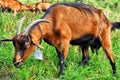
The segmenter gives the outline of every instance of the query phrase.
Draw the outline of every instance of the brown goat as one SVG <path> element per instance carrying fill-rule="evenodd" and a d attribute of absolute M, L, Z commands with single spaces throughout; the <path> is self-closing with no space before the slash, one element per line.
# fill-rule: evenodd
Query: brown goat
<path fill-rule="evenodd" d="M 23 4 L 20 2 L 16 0 L 0 0 L 1 8 L 6 9 L 6 8 L 12 10 L 14 13 L 15 15 L 18 11 L 19 12 L 27 10 L 31 11 L 32 8 Z"/>
<path fill-rule="evenodd" d="M 29 24 L 26 29 L 24 33 L 20 33 L 20 27 L 18 31 L 18 33 L 15 37 L 11 39 L 1 40 L 2 41 L 12 41 L 15 48 L 15 54 L 13 62 L 16 67 L 20 67 L 22 62 L 25 61 L 28 56 L 35 50 L 35 46 L 40 47 L 39 44 L 42 38 L 43 39 L 48 43 L 54 46 L 55 47 L 58 54 L 58 56 L 60 60 L 60 70 L 59 75 L 63 74 L 64 66 L 67 54 L 68 54 L 69 44 L 76 45 L 80 45 L 82 46 L 87 44 L 90 42 L 94 42 L 95 38 L 99 38 L 101 42 L 103 50 L 104 50 L 109 60 L 112 67 L 113 73 L 114 74 L 116 73 L 116 69 L 115 62 L 114 58 L 112 54 L 110 34 L 112 25 L 110 23 L 107 19 L 102 10 L 94 8 L 94 7 L 85 4 L 79 3 L 59 3 L 50 7 L 47 11 L 42 18 L 42 20 L 40 19 L 34 21 Z M 41 23 L 39 22 L 44 21 Z M 49 24 L 48 22 L 49 20 Z"/>
<path fill-rule="evenodd" d="M 39 11 L 40 12 L 45 11 L 53 4 L 49 2 L 39 2 L 34 4 L 28 5 L 34 9 L 32 10 L 36 12 Z"/>

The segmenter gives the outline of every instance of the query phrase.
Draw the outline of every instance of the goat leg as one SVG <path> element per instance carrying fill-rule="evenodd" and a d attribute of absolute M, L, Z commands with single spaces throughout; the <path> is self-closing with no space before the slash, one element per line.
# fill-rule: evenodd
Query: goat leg
<path fill-rule="evenodd" d="M 102 46 L 110 62 L 113 72 L 114 75 L 116 72 L 116 66 L 113 54 L 112 55 L 112 50 L 110 36 L 110 32 L 107 32 L 107 28 L 106 31 L 105 29 L 101 35 L 101 40 Z M 103 35 L 104 35 L 104 36 L 103 37 Z"/>
<path fill-rule="evenodd" d="M 58 76 L 63 75 L 64 66 L 65 62 L 63 53 L 62 53 L 56 49 L 59 59 L 60 64 L 59 62 L 60 68 L 60 72 L 59 72 Z"/>
<path fill-rule="evenodd" d="M 91 49 L 94 54 L 94 50 L 96 53 L 97 56 L 98 54 L 98 50 L 99 50 L 101 46 L 101 42 L 99 38 L 97 37 L 92 44 L 90 44 Z"/>
<path fill-rule="evenodd" d="M 60 71 L 58 76 L 63 75 L 65 74 L 63 72 L 66 59 L 66 57 L 68 53 L 69 44 L 69 40 L 67 39 L 63 39 L 62 41 L 58 46 L 57 48 L 56 46 L 57 50 L 56 48 L 58 55 L 59 58 L 60 62 L 59 60 L 60 64 Z"/>
<path fill-rule="evenodd" d="M 81 46 L 82 52 L 82 60 L 79 64 L 79 66 L 85 66 L 88 62 L 90 59 L 88 51 L 88 46 Z"/>

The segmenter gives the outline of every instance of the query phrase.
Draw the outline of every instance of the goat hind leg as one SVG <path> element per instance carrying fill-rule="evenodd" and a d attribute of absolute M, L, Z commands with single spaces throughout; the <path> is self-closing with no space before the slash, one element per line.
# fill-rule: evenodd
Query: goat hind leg
<path fill-rule="evenodd" d="M 104 50 L 109 60 L 112 67 L 113 73 L 114 75 L 116 72 L 116 70 L 115 61 L 113 57 L 112 53 L 108 52 L 110 51 L 105 49 Z"/>
<path fill-rule="evenodd" d="M 113 73 L 114 75 L 116 72 L 116 67 L 114 58 L 112 54 L 111 42 L 110 37 L 110 33 L 106 33 L 105 35 L 105 33 L 101 36 L 101 40 L 102 46 L 109 60 L 112 67 Z"/>
<path fill-rule="evenodd" d="M 87 64 L 90 59 L 88 51 L 88 46 L 83 46 L 85 47 L 81 46 L 82 54 L 82 60 L 79 64 L 80 67 L 81 65 L 84 66 Z"/>

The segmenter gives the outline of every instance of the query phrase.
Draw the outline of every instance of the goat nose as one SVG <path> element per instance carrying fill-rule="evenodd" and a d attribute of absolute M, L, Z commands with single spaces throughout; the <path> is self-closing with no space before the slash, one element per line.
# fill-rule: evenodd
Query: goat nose
<path fill-rule="evenodd" d="M 21 60 L 17 61 L 14 59 L 13 58 L 13 63 L 16 68 L 17 68 L 21 67 L 22 63 Z"/>
<path fill-rule="evenodd" d="M 15 62 L 14 65 L 16 68 L 20 68 L 22 66 L 22 62 Z"/>

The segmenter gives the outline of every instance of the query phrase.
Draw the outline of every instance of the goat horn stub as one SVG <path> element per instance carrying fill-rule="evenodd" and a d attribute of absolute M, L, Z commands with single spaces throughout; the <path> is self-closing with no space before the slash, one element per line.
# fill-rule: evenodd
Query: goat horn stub
<path fill-rule="evenodd" d="M 34 26 L 41 22 L 45 22 L 49 23 L 50 22 L 45 19 L 39 19 L 37 20 L 36 20 L 30 23 L 25 30 L 24 35 L 28 35 L 32 28 L 33 29 L 35 27 L 37 26 Z"/>
<path fill-rule="evenodd" d="M 18 29 L 16 35 L 19 35 L 20 33 L 22 24 L 25 18 L 25 17 L 26 16 L 22 17 L 18 25 Z"/>

